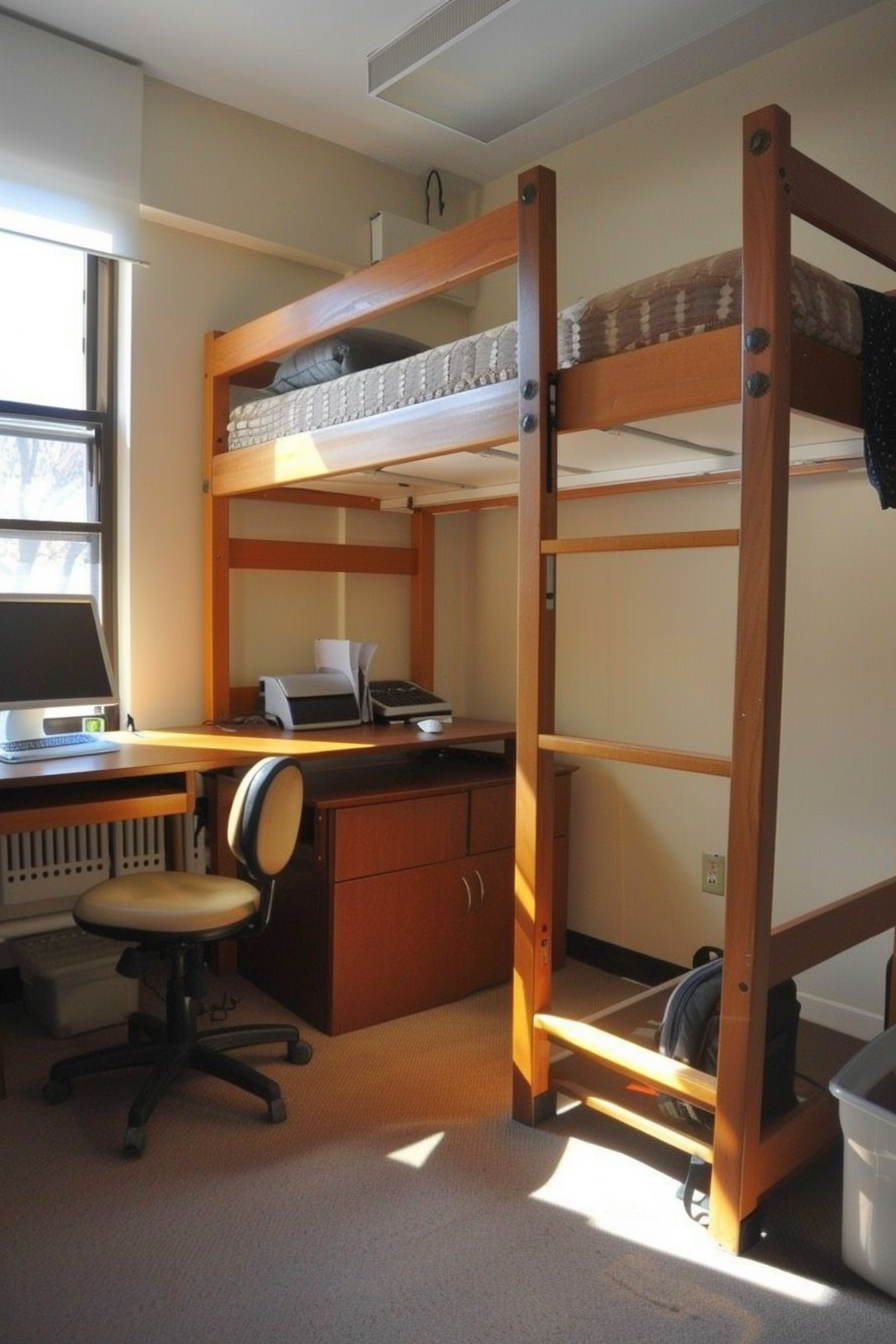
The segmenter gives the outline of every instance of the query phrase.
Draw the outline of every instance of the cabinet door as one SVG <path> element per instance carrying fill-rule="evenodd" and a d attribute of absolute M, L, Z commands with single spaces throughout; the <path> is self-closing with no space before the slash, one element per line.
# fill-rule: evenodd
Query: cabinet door
<path fill-rule="evenodd" d="M 479 854 L 462 865 L 459 876 L 463 888 L 467 912 L 459 931 L 458 952 L 459 956 L 458 979 L 461 995 L 510 980 L 512 972 L 513 949 L 513 884 L 514 856 L 512 848 Z"/>
<path fill-rule="evenodd" d="M 332 945 L 331 1030 L 335 1034 L 409 1014 L 458 998 L 457 944 L 466 915 L 465 893 L 459 874 L 461 860 L 336 883 L 333 890 Z"/>

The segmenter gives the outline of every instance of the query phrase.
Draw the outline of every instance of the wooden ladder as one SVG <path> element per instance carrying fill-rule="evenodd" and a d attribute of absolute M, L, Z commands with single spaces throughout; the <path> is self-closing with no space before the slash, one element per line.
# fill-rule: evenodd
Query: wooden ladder
<path fill-rule="evenodd" d="M 520 260 L 520 456 L 516 890 L 513 1061 L 515 1119 L 533 1125 L 554 1113 L 558 1091 L 712 1164 L 708 1231 L 720 1244 L 737 1253 L 752 1239 L 760 1197 L 839 1137 L 836 1109 L 826 1091 L 819 1091 L 765 1129 L 759 1121 L 769 987 L 896 923 L 896 879 L 773 929 L 772 910 L 782 689 L 791 399 L 802 396 L 804 371 L 792 369 L 790 314 L 791 215 L 805 218 L 878 259 L 896 260 L 895 216 L 792 149 L 788 114 L 773 106 L 744 119 L 744 310 L 741 361 L 743 448 L 739 530 L 557 540 L 557 468 L 551 408 L 545 392 L 556 364 L 555 335 L 545 321 L 530 331 L 522 317 L 537 295 L 552 306 L 554 224 L 542 190 L 522 222 Z M 730 777 L 728 869 L 718 1077 L 677 1064 L 631 1036 L 646 1020 L 660 1018 L 672 984 L 651 989 L 583 1023 L 566 1020 L 550 1012 L 551 977 L 552 771 L 554 752 Z M 731 759 L 555 733 L 555 602 L 557 557 L 566 553 L 740 545 Z M 656 1090 L 688 1100 L 715 1116 L 713 1135 L 693 1124 L 666 1121 L 655 1101 Z M 552 1047 L 562 1047 L 563 1058 L 552 1064 Z"/>

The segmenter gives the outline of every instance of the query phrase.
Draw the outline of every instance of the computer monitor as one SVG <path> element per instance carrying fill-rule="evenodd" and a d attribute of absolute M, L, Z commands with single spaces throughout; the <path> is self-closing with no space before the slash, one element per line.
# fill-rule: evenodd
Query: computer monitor
<path fill-rule="evenodd" d="M 44 719 L 48 709 L 75 706 L 95 707 L 117 703 L 117 688 L 95 600 L 88 595 L 32 594 L 0 594 L 0 742 L 42 738 L 44 734 Z"/>

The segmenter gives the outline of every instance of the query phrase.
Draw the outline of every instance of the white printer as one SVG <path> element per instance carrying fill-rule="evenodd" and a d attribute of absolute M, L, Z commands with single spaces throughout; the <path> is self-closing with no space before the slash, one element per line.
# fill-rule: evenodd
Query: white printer
<path fill-rule="evenodd" d="M 285 729 L 296 730 L 323 729 L 358 725 L 361 721 L 359 706 L 351 681 L 339 672 L 317 672 L 274 676 L 262 676 L 259 681 L 260 709 L 265 718 Z"/>

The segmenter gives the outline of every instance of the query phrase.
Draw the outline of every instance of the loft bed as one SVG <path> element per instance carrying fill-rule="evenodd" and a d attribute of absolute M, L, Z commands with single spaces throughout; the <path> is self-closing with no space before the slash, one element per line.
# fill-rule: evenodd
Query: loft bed
<path fill-rule="evenodd" d="M 432 681 L 433 514 L 414 507 L 410 553 L 281 543 L 232 542 L 228 530 L 228 502 L 242 496 L 379 507 L 340 485 L 392 466 L 511 444 L 518 459 L 519 558 L 517 740 L 517 829 L 512 1112 L 530 1125 L 552 1115 L 559 1091 L 712 1165 L 708 1230 L 719 1243 L 737 1253 L 747 1242 L 763 1195 L 838 1139 L 836 1108 L 827 1093 L 819 1090 L 769 1126 L 759 1122 L 768 988 L 896 925 L 896 877 L 775 927 L 772 908 L 781 700 L 791 411 L 852 427 L 863 426 L 863 368 L 870 359 L 791 329 L 791 217 L 800 217 L 891 269 L 896 269 L 896 216 L 792 147 L 788 114 L 773 106 L 744 119 L 742 313 L 729 325 L 559 368 L 554 175 L 540 167 L 521 174 L 517 202 L 233 331 L 208 336 L 206 346 L 205 488 L 207 716 L 217 719 L 245 709 L 250 688 L 229 687 L 229 565 L 404 571 L 412 580 L 412 677 Z M 728 878 L 718 1078 L 676 1063 L 639 1042 L 637 1028 L 659 1012 L 670 986 L 661 986 L 584 1023 L 551 1014 L 552 763 L 557 752 L 730 778 Z M 736 676 L 731 757 L 559 735 L 554 722 L 554 584 L 559 557 L 572 552 L 739 545 Z M 518 277 L 516 376 L 331 427 L 309 430 L 227 451 L 232 382 L 263 387 L 284 354 L 516 262 Z M 741 407 L 741 518 L 738 530 L 612 538 L 557 539 L 558 436 L 732 403 Z M 689 1101 L 715 1117 L 712 1131 L 661 1116 L 650 1090 Z M 891 469 L 885 455 L 874 467 L 885 489 Z"/>

